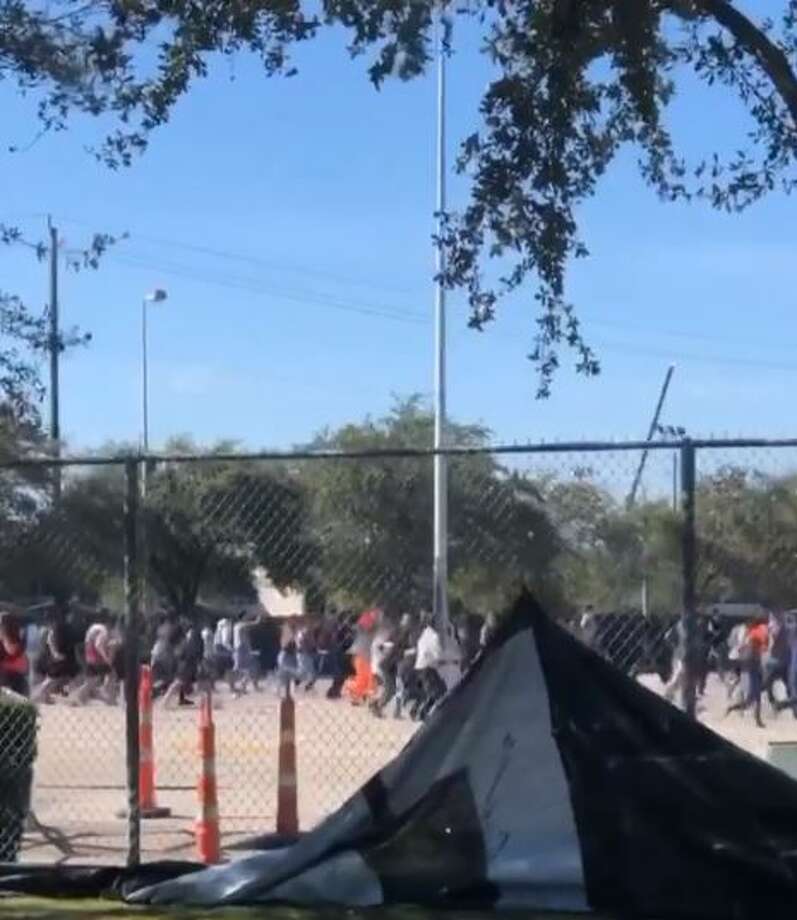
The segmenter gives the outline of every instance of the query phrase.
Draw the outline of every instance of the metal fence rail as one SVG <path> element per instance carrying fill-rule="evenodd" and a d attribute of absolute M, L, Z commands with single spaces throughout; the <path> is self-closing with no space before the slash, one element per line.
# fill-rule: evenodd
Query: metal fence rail
<path fill-rule="evenodd" d="M 279 785 L 279 651 L 292 639 L 297 641 L 296 740 L 299 825 L 309 830 L 401 749 L 417 728 L 424 701 L 407 689 L 406 705 L 397 719 L 394 700 L 376 712 L 372 704 L 382 691 L 368 675 L 349 679 L 351 647 L 362 611 L 378 607 L 397 631 L 403 614 L 416 621 L 432 601 L 432 450 L 402 449 L 385 452 L 314 452 L 23 459 L 0 467 L 1 540 L 0 605 L 26 626 L 33 692 L 38 706 L 38 746 L 31 809 L 19 859 L 97 862 L 193 856 L 197 762 L 197 691 L 213 690 L 222 848 L 275 827 Z M 449 450 L 449 603 L 462 657 L 477 653 L 482 626 L 509 606 L 522 585 L 531 589 L 552 615 L 619 668 L 761 755 L 769 738 L 787 736 L 790 724 L 770 718 L 776 707 L 765 702 L 767 734 L 750 734 L 751 717 L 722 721 L 740 664 L 732 659 L 729 630 L 757 604 L 780 611 L 797 605 L 797 440 L 727 440 L 550 444 Z M 152 714 L 156 797 L 169 814 L 158 820 L 141 818 L 139 676 L 141 665 L 152 665 L 156 697 Z M 94 637 L 99 637 L 112 667 L 97 666 Z M 791 673 L 785 667 L 774 700 L 786 698 Z M 639 490 L 630 496 L 643 451 L 648 454 Z M 60 497 L 52 489 L 55 468 L 60 471 Z"/>

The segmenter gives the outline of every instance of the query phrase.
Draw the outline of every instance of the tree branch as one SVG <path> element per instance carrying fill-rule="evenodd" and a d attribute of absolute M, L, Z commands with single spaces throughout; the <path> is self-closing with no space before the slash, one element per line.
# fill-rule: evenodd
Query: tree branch
<path fill-rule="evenodd" d="M 737 42 L 749 55 L 755 59 L 767 75 L 789 111 L 797 130 L 797 77 L 784 51 L 768 38 L 766 34 L 727 0 L 694 0 L 696 9 L 713 18 L 731 34 Z"/>

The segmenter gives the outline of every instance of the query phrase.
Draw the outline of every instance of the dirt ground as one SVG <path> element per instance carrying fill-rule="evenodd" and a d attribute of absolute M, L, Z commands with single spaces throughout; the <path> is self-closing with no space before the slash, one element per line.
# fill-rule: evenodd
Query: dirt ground
<path fill-rule="evenodd" d="M 123 709 L 96 702 L 81 708 L 62 703 L 42 708 L 31 827 L 24 840 L 20 859 L 27 862 L 118 863 L 125 859 L 126 822 L 117 815 L 125 805 L 124 720 Z M 417 727 L 410 720 L 376 719 L 366 710 L 342 701 L 326 701 L 322 685 L 313 694 L 297 699 L 296 731 L 300 828 L 309 829 L 338 806 L 402 748 Z M 273 689 L 234 700 L 226 691 L 215 696 L 217 770 L 223 848 L 249 837 L 275 830 L 278 721 L 279 702 Z M 197 711 L 189 708 L 166 711 L 156 705 L 154 722 L 158 804 L 170 808 L 171 817 L 143 822 L 143 858 L 194 858 L 193 823 L 196 813 Z M 765 729 L 757 728 L 750 713 L 724 718 L 727 691 L 713 675 L 699 715 L 704 723 L 757 756 L 766 758 L 770 741 L 797 741 L 797 720 L 787 711 L 775 718 L 765 703 Z M 656 693 L 663 689 L 657 678 L 643 680 Z"/>
<path fill-rule="evenodd" d="M 765 699 L 762 709 L 762 714 L 765 725 L 763 729 L 756 726 L 752 711 L 724 716 L 729 702 L 727 690 L 716 675 L 712 674 L 709 678 L 705 696 L 698 701 L 698 716 L 700 721 L 738 746 L 763 759 L 768 759 L 770 744 L 785 741 L 797 743 L 797 720 L 789 710 L 776 714 Z M 659 679 L 646 677 L 641 680 L 649 688 L 660 694 L 664 690 Z M 783 696 L 783 687 L 777 687 L 776 692 Z"/>
<path fill-rule="evenodd" d="M 124 709 L 94 702 L 82 708 L 59 702 L 41 709 L 31 826 L 24 839 L 21 862 L 119 863 L 125 859 L 127 827 L 118 815 L 125 807 Z M 409 720 L 377 719 L 366 710 L 342 700 L 328 701 L 321 683 L 316 690 L 296 699 L 296 733 L 300 829 L 309 829 L 348 798 L 403 747 L 417 726 Z M 225 689 L 214 696 L 216 761 L 222 847 L 275 830 L 279 720 L 279 701 L 273 688 L 234 700 Z M 143 822 L 142 845 L 145 858 L 194 858 L 193 825 L 196 814 L 197 742 L 197 708 L 165 710 L 156 703 L 154 716 L 157 804 L 171 809 L 171 817 Z"/>

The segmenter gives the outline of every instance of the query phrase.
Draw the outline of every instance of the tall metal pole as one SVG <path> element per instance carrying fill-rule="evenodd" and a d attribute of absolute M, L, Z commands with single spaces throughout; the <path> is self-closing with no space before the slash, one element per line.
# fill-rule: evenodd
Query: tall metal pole
<path fill-rule="evenodd" d="M 140 523 L 141 570 L 142 589 L 141 593 L 144 616 L 148 618 L 151 608 L 151 597 L 146 512 L 146 500 L 148 487 L 149 463 L 147 456 L 149 452 L 149 417 L 148 394 L 149 385 L 148 372 L 148 307 L 150 303 L 161 303 L 167 299 L 167 292 L 162 289 L 156 289 L 142 298 L 141 313 L 142 381 L 142 450 L 144 457 L 141 466 L 141 481 L 142 515 Z"/>
<path fill-rule="evenodd" d="M 58 288 L 58 231 L 48 216 L 49 246 L 49 331 L 48 340 L 50 359 L 50 435 L 53 453 L 57 459 L 60 455 L 60 382 L 59 378 L 60 342 Z M 57 465 L 53 471 L 53 484 L 54 500 L 59 501 L 61 492 L 61 469 Z"/>
<path fill-rule="evenodd" d="M 130 458 L 125 464 L 124 538 L 125 542 L 124 571 L 126 608 L 124 657 L 125 665 L 124 689 L 126 733 L 127 812 L 127 864 L 132 866 L 139 865 L 141 849 L 141 819 L 139 793 L 139 766 L 140 762 L 138 690 L 139 678 L 139 648 L 141 625 L 139 604 L 140 600 L 139 536 L 137 530 L 139 520 L 138 463 Z"/>
<path fill-rule="evenodd" d="M 673 373 L 676 365 L 670 365 L 667 370 L 647 436 L 646 440 L 651 441 L 656 431 Z M 646 448 L 642 453 L 639 466 L 637 470 L 627 502 L 628 507 L 632 507 L 635 502 L 636 496 L 642 477 L 648 454 L 648 450 Z"/>
<path fill-rule="evenodd" d="M 446 446 L 446 295 L 443 276 L 445 269 L 445 256 L 442 239 L 445 229 L 446 184 L 445 121 L 445 68 L 444 28 L 442 20 L 438 25 L 437 98 L 437 166 L 436 172 L 437 192 L 436 201 L 437 223 L 435 317 L 434 440 L 434 526 L 433 579 L 434 585 L 433 610 L 436 626 L 441 627 L 448 625 L 448 599 L 447 595 L 448 569 L 448 499 L 447 488 L 448 470 L 447 457 L 439 452 Z"/>
<path fill-rule="evenodd" d="M 696 713 L 696 650 L 698 634 L 696 576 L 696 555 L 697 551 L 695 525 L 696 461 L 695 445 L 687 438 L 682 444 L 681 452 L 682 574 L 682 621 L 684 645 L 684 662 L 683 707 L 687 714 L 694 718 Z"/>
<path fill-rule="evenodd" d="M 142 301 L 141 309 L 142 355 L 142 448 L 144 459 L 140 466 L 140 486 L 142 503 L 146 504 L 148 472 L 148 462 L 146 458 L 149 448 L 148 389 L 148 340 L 147 313 L 148 301 L 146 297 Z M 141 583 L 141 597 L 144 619 L 148 620 L 150 612 L 150 595 L 149 550 L 145 515 L 146 511 L 144 507 L 140 527 L 140 539 L 141 561 L 140 565 Z"/>
<path fill-rule="evenodd" d="M 148 414 L 148 342 L 147 319 L 147 301 L 145 297 L 142 301 L 141 311 L 142 355 L 142 446 L 144 454 L 148 453 L 149 447 Z"/>

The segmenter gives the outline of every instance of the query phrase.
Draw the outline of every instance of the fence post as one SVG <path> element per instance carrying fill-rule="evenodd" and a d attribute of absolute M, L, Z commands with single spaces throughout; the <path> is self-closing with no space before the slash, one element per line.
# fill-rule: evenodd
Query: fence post
<path fill-rule="evenodd" d="M 696 713 L 696 674 L 698 628 L 697 620 L 695 575 L 696 561 L 695 508 L 696 473 L 696 455 L 694 443 L 687 439 L 681 445 L 681 507 L 682 529 L 682 619 L 684 638 L 684 663 L 683 706 L 686 713 L 694 719 Z"/>
<path fill-rule="evenodd" d="M 124 571 L 126 607 L 124 660 L 124 686 L 126 722 L 126 751 L 128 843 L 127 848 L 127 864 L 131 866 L 139 865 L 141 852 L 141 821 L 139 791 L 140 754 L 139 749 L 140 583 L 139 554 L 139 480 L 138 461 L 129 458 L 125 463 L 124 544 Z"/>

